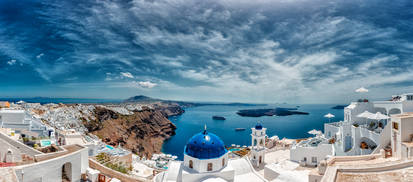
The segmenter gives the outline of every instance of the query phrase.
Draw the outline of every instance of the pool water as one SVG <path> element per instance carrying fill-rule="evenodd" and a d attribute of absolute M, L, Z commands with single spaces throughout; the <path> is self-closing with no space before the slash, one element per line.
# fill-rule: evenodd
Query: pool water
<path fill-rule="evenodd" d="M 240 149 L 238 148 L 232 148 L 228 150 L 232 152 L 235 151 L 240 151 Z"/>

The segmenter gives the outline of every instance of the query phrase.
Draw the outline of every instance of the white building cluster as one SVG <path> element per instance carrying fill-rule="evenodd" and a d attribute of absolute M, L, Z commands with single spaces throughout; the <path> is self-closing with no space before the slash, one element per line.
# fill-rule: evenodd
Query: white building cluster
<path fill-rule="evenodd" d="M 379 101 L 371 102 L 367 100 L 360 100 L 357 102 L 353 102 L 344 109 L 344 121 L 333 123 L 325 123 L 325 136 L 328 138 L 333 138 L 335 142 L 334 143 L 335 153 L 332 155 L 364 155 L 374 153 L 378 153 L 380 149 L 387 147 L 390 143 L 390 134 L 391 126 L 387 124 L 391 116 L 395 114 L 413 112 L 413 94 L 394 95 L 390 101 Z"/>
<path fill-rule="evenodd" d="M 389 147 L 391 141 L 391 136 L 396 135 L 391 133 L 392 126 L 388 124 L 391 116 L 397 114 L 403 114 L 413 112 L 413 94 L 404 94 L 400 95 L 395 95 L 388 101 L 370 101 L 366 99 L 361 99 L 356 102 L 352 102 L 351 104 L 344 108 L 344 121 L 329 123 L 324 123 L 324 135 L 318 135 L 311 139 L 302 141 L 292 147 L 290 153 L 291 160 L 298 162 L 302 165 L 311 166 L 317 166 L 320 161 L 332 156 L 349 156 L 375 154 L 379 153 L 380 149 Z"/>

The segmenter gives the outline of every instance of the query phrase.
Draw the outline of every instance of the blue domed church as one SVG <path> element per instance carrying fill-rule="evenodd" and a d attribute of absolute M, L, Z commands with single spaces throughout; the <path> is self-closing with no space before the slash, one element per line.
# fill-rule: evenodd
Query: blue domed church
<path fill-rule="evenodd" d="M 225 147 L 224 143 L 219 137 L 212 133 L 207 132 L 206 129 L 204 131 L 195 135 L 190 139 L 185 147 L 184 152 L 184 162 L 185 166 L 198 172 L 206 172 L 217 171 L 225 167 L 227 163 L 228 159 L 228 152 Z"/>
<path fill-rule="evenodd" d="M 248 181 L 255 182 L 255 181 L 259 182 L 266 181 L 263 177 L 258 175 L 254 170 L 250 162 L 247 157 L 233 159 L 229 160 L 228 155 L 229 151 L 227 150 L 223 141 L 216 135 L 206 130 L 206 126 L 202 132 L 196 134 L 189 139 L 184 149 L 184 161 L 173 161 L 169 163 L 168 170 L 157 175 L 154 179 L 155 182 L 229 182 Z"/>

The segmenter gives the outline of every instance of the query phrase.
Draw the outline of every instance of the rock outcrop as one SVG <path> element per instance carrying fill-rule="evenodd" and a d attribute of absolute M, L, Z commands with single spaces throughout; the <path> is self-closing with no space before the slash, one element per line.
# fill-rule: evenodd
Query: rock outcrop
<path fill-rule="evenodd" d="M 132 115 L 123 115 L 102 107 L 96 107 L 95 112 L 94 111 L 96 120 L 89 120 L 91 121 L 84 120 L 83 124 L 85 125 L 90 132 L 96 135 L 106 143 L 115 146 L 120 144 L 124 147 L 141 156 L 145 156 L 149 157 L 154 153 L 160 153 L 162 146 L 164 140 L 175 134 L 176 127 L 172 122 L 167 119 L 168 115 L 167 110 L 169 114 L 176 113 L 165 109 L 166 110 L 143 108 L 141 112 L 136 110 Z"/>
<path fill-rule="evenodd" d="M 177 116 L 183 114 L 185 111 L 180 105 L 176 104 L 156 104 L 155 106 L 155 110 L 158 110 L 162 112 L 166 117 Z"/>
<path fill-rule="evenodd" d="M 297 111 L 297 108 L 276 108 L 274 109 L 250 109 L 240 110 L 236 113 L 239 115 L 245 117 L 252 117 L 271 116 L 275 116 L 273 115 L 280 116 L 299 115 L 306 115 L 310 114 L 306 112 Z"/>

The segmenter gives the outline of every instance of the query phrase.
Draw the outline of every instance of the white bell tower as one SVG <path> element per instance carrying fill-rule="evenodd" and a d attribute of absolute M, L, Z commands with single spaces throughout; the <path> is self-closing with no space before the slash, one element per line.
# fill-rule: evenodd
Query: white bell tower
<path fill-rule="evenodd" d="M 267 137 L 266 132 L 266 128 L 263 128 L 261 124 L 262 123 L 257 123 L 255 127 L 250 129 L 252 130 L 252 132 L 251 137 L 252 135 L 251 161 L 254 166 L 257 167 L 264 163 L 265 153 L 266 148 L 265 145 L 265 141 Z"/>

